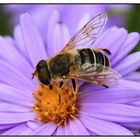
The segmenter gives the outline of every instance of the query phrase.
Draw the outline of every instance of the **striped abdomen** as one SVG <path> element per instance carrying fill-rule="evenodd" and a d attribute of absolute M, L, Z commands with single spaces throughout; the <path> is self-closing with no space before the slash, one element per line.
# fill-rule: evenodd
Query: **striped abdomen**
<path fill-rule="evenodd" d="M 94 69 L 95 71 L 100 68 L 97 66 L 101 65 L 104 66 L 103 69 L 106 65 L 108 67 L 110 66 L 108 57 L 102 53 L 98 51 L 93 50 L 88 48 L 83 48 L 85 49 L 79 49 L 77 50 L 81 59 L 81 67 L 85 65 L 83 64 L 86 64 L 86 62 L 89 66 L 90 68 L 90 64 L 93 65 L 94 63 Z M 103 70 L 102 68 L 101 72 Z"/>

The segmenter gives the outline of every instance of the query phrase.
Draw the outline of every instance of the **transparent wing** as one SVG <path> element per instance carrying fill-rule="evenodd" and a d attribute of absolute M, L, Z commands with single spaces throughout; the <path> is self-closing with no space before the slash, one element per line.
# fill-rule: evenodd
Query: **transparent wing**
<path fill-rule="evenodd" d="M 61 52 L 63 52 L 74 48 L 75 47 L 84 45 L 88 45 L 87 46 L 94 42 L 95 42 L 96 39 L 103 28 L 107 21 L 108 17 L 106 13 L 102 13 L 104 14 L 100 14 L 95 17 L 88 22 L 79 32 L 74 35 L 71 39 L 65 46 L 62 50 Z"/>
<path fill-rule="evenodd" d="M 123 80 L 122 76 L 114 70 L 112 68 L 97 64 L 95 67 L 95 65 L 93 65 L 80 72 L 79 70 L 79 72 L 75 74 L 71 74 L 70 77 L 73 78 L 80 80 L 86 81 L 92 83 L 94 83 L 100 85 L 105 85 L 109 87 L 114 86 L 117 84 L 121 84 L 121 83 Z M 96 70 L 95 69 L 96 66 Z"/>

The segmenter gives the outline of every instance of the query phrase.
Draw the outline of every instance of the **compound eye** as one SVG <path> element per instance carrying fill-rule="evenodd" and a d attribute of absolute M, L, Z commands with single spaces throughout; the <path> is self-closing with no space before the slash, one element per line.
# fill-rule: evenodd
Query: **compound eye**
<path fill-rule="evenodd" d="M 47 64 L 46 60 L 40 60 L 37 65 L 36 67 L 37 69 L 41 69 L 43 67 L 47 65 Z"/>
<path fill-rule="evenodd" d="M 42 67 L 38 72 L 38 77 L 41 83 L 45 84 L 46 85 L 50 84 L 50 74 L 48 70 L 48 67 L 46 66 Z"/>

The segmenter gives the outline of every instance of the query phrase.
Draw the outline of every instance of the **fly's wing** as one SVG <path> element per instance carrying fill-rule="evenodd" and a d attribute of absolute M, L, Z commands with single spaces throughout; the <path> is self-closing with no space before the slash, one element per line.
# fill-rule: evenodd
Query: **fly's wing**
<path fill-rule="evenodd" d="M 68 50 L 73 49 L 73 48 L 78 46 L 87 45 L 87 46 L 94 42 L 95 42 L 95 41 L 99 34 L 102 30 L 107 21 L 108 17 L 106 13 L 102 13 L 104 14 L 100 14 L 95 17 L 88 22 L 81 30 L 80 28 L 80 31 L 74 35 L 71 39 L 65 46 L 61 51 L 62 52 L 64 52 Z"/>
<path fill-rule="evenodd" d="M 70 74 L 70 78 L 72 78 L 85 81 L 87 82 L 94 83 L 100 85 L 105 85 L 109 87 L 114 86 L 120 84 L 121 84 L 121 83 L 123 80 L 121 75 L 114 70 L 112 68 L 97 64 L 95 67 L 95 65 L 93 65 L 80 72 L 80 71 L 74 74 L 75 73 L 71 74 L 73 73 Z M 95 69 L 96 66 L 96 70 Z"/>

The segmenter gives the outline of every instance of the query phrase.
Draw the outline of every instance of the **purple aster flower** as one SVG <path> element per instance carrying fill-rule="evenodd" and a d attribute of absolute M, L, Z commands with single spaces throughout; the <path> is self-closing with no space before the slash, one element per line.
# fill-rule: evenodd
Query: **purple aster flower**
<path fill-rule="evenodd" d="M 31 79 L 31 74 L 39 60 L 43 59 L 47 59 L 60 51 L 64 45 L 70 38 L 69 30 L 65 24 L 58 22 L 59 18 L 58 13 L 54 12 L 50 17 L 48 23 L 48 29 L 46 37 L 46 41 L 44 41 L 41 33 L 35 22 L 29 14 L 23 14 L 20 18 L 20 24 L 14 29 L 14 37 L 0 37 L 0 63 L 1 67 L 0 72 L 0 116 L 0 131 L 1 135 L 133 135 L 135 130 L 138 130 L 140 125 L 140 85 L 137 81 L 140 77 L 139 73 L 134 72 L 140 65 L 140 51 L 129 55 L 127 54 L 135 47 L 138 42 L 140 37 L 138 33 L 129 33 L 123 28 L 112 27 L 103 32 L 91 48 L 98 48 L 103 47 L 109 49 L 112 53 L 110 58 L 112 67 L 122 75 L 126 79 L 121 85 L 117 85 L 108 89 L 92 84 L 81 82 L 79 84 L 79 93 L 75 102 L 71 96 L 71 88 L 66 86 L 61 92 L 63 99 L 58 112 L 57 113 L 57 119 L 53 111 L 57 100 L 56 88 L 51 92 L 49 89 L 39 86 L 37 81 Z M 70 108 L 70 113 L 67 117 L 67 121 L 65 125 L 58 126 L 56 122 L 66 110 L 67 105 L 72 104 L 74 106 Z M 47 108 L 53 114 L 49 114 L 46 110 Z M 86 21 L 88 19 L 84 16 L 82 19 Z M 78 25 L 81 26 L 82 22 Z"/>
<path fill-rule="evenodd" d="M 17 4 L 19 5 L 5 5 L 5 9 L 13 16 L 12 20 L 13 24 L 14 24 L 18 23 L 19 17 L 21 13 L 27 12 L 31 14 L 33 18 L 41 29 L 44 31 L 45 28 L 47 33 L 48 28 L 47 30 L 46 28 L 47 26 L 47 22 L 49 18 L 49 15 L 53 12 L 51 11 L 57 10 L 59 11 L 61 16 L 60 19 L 61 21 L 67 25 L 71 33 L 74 34 L 77 30 L 78 29 L 74 26 L 78 25 L 79 21 L 81 18 L 81 17 L 85 15 L 85 13 L 88 13 L 90 17 L 93 17 L 99 14 L 100 13 L 107 12 L 107 11 L 109 12 L 110 20 L 108 23 L 109 24 L 105 27 L 115 25 L 122 26 L 125 22 L 125 17 L 121 15 L 117 16 L 115 15 L 117 14 L 112 14 L 115 12 L 113 11 L 118 12 L 124 13 L 129 12 L 132 6 L 128 5 L 112 5 L 94 4 L 81 5 L 79 4 L 76 5 L 72 4 L 62 4 L 56 5 L 58 4 L 50 5 L 52 4 L 40 5 L 35 5 L 21 4 L 23 5 Z M 72 22 L 69 21 L 72 20 Z M 45 17 L 44 15 L 45 12 Z"/>

